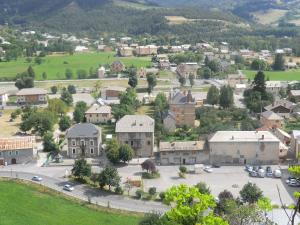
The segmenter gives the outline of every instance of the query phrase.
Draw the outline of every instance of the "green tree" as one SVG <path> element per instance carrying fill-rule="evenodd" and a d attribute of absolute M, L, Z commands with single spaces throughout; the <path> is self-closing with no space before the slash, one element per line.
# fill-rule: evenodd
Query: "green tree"
<path fill-rule="evenodd" d="M 137 99 L 137 95 L 135 89 L 131 88 L 129 88 L 125 91 L 127 92 L 122 92 L 120 95 L 120 104 L 112 107 L 112 112 L 115 118 L 118 119 L 119 119 L 126 115 L 133 115 L 139 104 L 138 100 Z"/>
<path fill-rule="evenodd" d="M 73 78 L 73 73 L 71 69 L 66 69 L 65 74 L 66 79 L 70 80 L 71 79 Z"/>
<path fill-rule="evenodd" d="M 21 74 L 16 75 L 17 79 L 15 83 L 15 86 L 19 89 L 27 88 L 31 88 L 34 87 L 34 78 L 30 76 L 29 76 L 28 72 L 24 72 Z"/>
<path fill-rule="evenodd" d="M 211 60 L 208 64 L 207 66 L 209 67 L 212 72 L 216 73 L 220 71 L 220 63 L 219 62 L 215 60 Z"/>
<path fill-rule="evenodd" d="M 199 71 L 200 74 L 199 74 L 202 78 L 207 79 L 211 78 L 212 74 L 212 72 L 210 68 L 208 67 L 202 67 L 204 68 L 200 68 Z"/>
<path fill-rule="evenodd" d="M 47 74 L 48 73 L 44 72 L 42 74 L 42 79 L 45 80 L 47 79 Z"/>
<path fill-rule="evenodd" d="M 231 87 L 229 86 L 222 86 L 220 91 L 220 95 L 219 102 L 220 106 L 224 108 L 228 108 L 232 107 L 234 102 L 233 97 L 233 91 Z"/>
<path fill-rule="evenodd" d="M 199 191 L 201 194 L 209 194 L 211 193 L 210 189 L 207 185 L 207 184 L 203 182 L 200 182 L 195 185 L 195 186 Z"/>
<path fill-rule="evenodd" d="M 56 94 L 58 90 L 57 86 L 52 86 L 51 88 L 51 92 L 52 94 Z"/>
<path fill-rule="evenodd" d="M 53 99 L 49 99 L 48 101 L 48 105 L 47 110 L 56 114 L 56 115 L 60 115 L 60 116 L 64 115 L 68 111 L 68 107 L 66 103 L 60 99 L 55 98 Z"/>
<path fill-rule="evenodd" d="M 77 78 L 80 79 L 86 79 L 87 77 L 87 71 L 83 69 L 79 69 L 78 71 L 77 69 Z"/>
<path fill-rule="evenodd" d="M 85 113 L 87 109 L 87 104 L 85 102 L 81 101 L 80 101 L 76 103 L 75 108 L 73 113 L 73 117 L 74 121 L 78 123 L 86 121 L 85 120 Z"/>
<path fill-rule="evenodd" d="M 165 213 L 169 221 L 174 221 L 174 223 L 178 223 L 184 225 L 207 224 L 229 225 L 219 217 L 213 215 L 213 212 L 208 212 L 216 206 L 215 200 L 212 195 L 206 194 L 201 194 L 196 187 L 189 187 L 183 184 L 178 186 L 174 186 L 167 190 L 165 193 L 164 203 L 172 206 L 171 210 Z"/>
<path fill-rule="evenodd" d="M 273 69 L 277 71 L 281 71 L 285 70 L 285 60 L 283 54 L 276 54 L 275 57 L 273 65 Z"/>
<path fill-rule="evenodd" d="M 145 160 L 141 165 L 142 169 L 147 171 L 147 173 L 151 172 L 152 173 L 156 171 L 156 167 L 153 161 L 149 159 Z"/>
<path fill-rule="evenodd" d="M 10 117 L 13 122 L 17 117 L 17 113 L 15 111 L 11 113 Z"/>
<path fill-rule="evenodd" d="M 256 203 L 259 199 L 263 197 L 262 191 L 257 186 L 256 184 L 252 183 L 248 182 L 250 183 L 245 184 L 240 192 L 241 197 L 243 201 L 244 202 L 252 204 L 252 203 Z"/>
<path fill-rule="evenodd" d="M 39 65 L 42 64 L 42 58 L 40 57 L 35 57 L 34 62 L 35 60 L 35 63 Z"/>
<path fill-rule="evenodd" d="M 91 176 L 91 165 L 87 163 L 86 159 L 82 158 L 76 160 L 74 165 L 73 166 L 72 170 L 72 174 L 76 177 L 82 180 L 84 177 L 88 177 Z"/>
<path fill-rule="evenodd" d="M 186 82 L 186 78 L 183 76 L 179 76 L 178 80 L 181 86 L 181 87 L 185 86 Z"/>
<path fill-rule="evenodd" d="M 67 89 L 70 94 L 75 94 L 76 92 L 76 87 L 73 85 L 68 85 Z"/>
<path fill-rule="evenodd" d="M 60 118 L 59 123 L 59 128 L 62 132 L 65 131 L 69 128 L 70 128 L 71 124 L 71 120 L 69 116 L 64 115 Z"/>
<path fill-rule="evenodd" d="M 128 162 L 133 158 L 133 156 L 134 152 L 132 148 L 129 145 L 125 144 L 126 145 L 121 145 L 119 148 L 119 160 L 125 162 L 123 163 Z"/>
<path fill-rule="evenodd" d="M 68 106 L 72 105 L 73 101 L 73 99 L 72 94 L 67 91 L 68 90 L 63 90 L 61 96 L 61 98 L 60 99 L 65 102 Z"/>
<path fill-rule="evenodd" d="M 120 183 L 121 179 L 116 168 L 108 166 L 103 169 L 99 175 L 99 185 L 102 189 L 103 188 L 107 185 L 109 188 L 110 191 L 111 189 L 111 187 L 115 187 L 120 186 Z"/>
<path fill-rule="evenodd" d="M 253 87 L 253 91 L 257 91 L 261 93 L 263 96 L 266 92 L 266 87 L 265 76 L 264 72 L 260 71 L 255 75 L 252 85 Z"/>
<path fill-rule="evenodd" d="M 31 65 L 30 65 L 27 70 L 28 76 L 34 79 L 35 77 L 35 73 Z"/>
<path fill-rule="evenodd" d="M 207 100 L 206 100 L 208 104 L 213 105 L 217 105 L 219 101 L 220 95 L 218 88 L 216 86 L 212 85 L 209 89 L 207 95 Z"/>
<path fill-rule="evenodd" d="M 118 141 L 114 138 L 109 141 L 108 142 L 105 150 L 106 154 L 106 156 L 109 160 L 110 162 L 114 163 L 114 164 L 119 162 L 120 161 L 119 152 L 120 147 Z"/>
<path fill-rule="evenodd" d="M 153 74 L 147 74 L 148 91 L 149 95 L 153 90 L 154 88 L 157 84 L 157 80 L 155 75 Z"/>
<path fill-rule="evenodd" d="M 57 143 L 55 142 L 53 137 L 53 133 L 49 132 L 48 132 L 44 135 L 43 140 L 43 148 L 44 146 L 43 150 L 46 152 L 58 152 L 59 148 Z"/>

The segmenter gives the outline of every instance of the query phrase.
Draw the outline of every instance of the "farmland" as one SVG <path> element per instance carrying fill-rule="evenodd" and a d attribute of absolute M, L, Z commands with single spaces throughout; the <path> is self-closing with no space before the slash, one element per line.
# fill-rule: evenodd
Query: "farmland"
<path fill-rule="evenodd" d="M 42 73 L 46 72 L 48 80 L 54 80 L 65 79 L 65 73 L 66 69 L 71 69 L 75 77 L 77 70 L 85 69 L 89 73 L 90 68 L 97 69 L 101 65 L 110 64 L 114 61 L 119 60 L 127 66 L 133 65 L 137 67 L 146 67 L 151 65 L 151 57 L 124 57 L 120 58 L 115 56 L 115 52 L 93 52 L 89 53 L 80 53 L 72 55 L 50 55 L 43 58 L 43 62 L 39 65 L 32 62 L 28 63 L 25 58 L 20 58 L 16 61 L 4 62 L 0 63 L 0 79 L 5 77 L 11 79 L 15 77 L 17 73 L 22 73 L 27 69 L 29 65 L 32 65 L 36 74 L 36 80 L 42 80 Z"/>
<path fill-rule="evenodd" d="M 65 224 L 80 225 L 84 224 L 95 225 L 133 225 L 138 224 L 139 218 L 137 215 L 129 215 L 119 212 L 112 212 L 107 210 L 89 206 L 71 199 L 68 199 L 49 190 L 38 187 L 34 185 L 18 183 L 14 181 L 0 180 L 0 189 L 2 194 L 0 196 L 0 224 L 5 225 L 25 225 L 23 224 L 38 225 L 44 224 L 51 225 L 61 225 Z"/>
<path fill-rule="evenodd" d="M 300 80 L 300 69 L 292 69 L 294 70 L 282 71 L 264 71 L 265 74 L 267 78 L 271 79 L 269 80 L 287 81 Z M 250 79 L 253 79 L 257 71 L 250 70 L 246 70 L 242 72 Z"/>

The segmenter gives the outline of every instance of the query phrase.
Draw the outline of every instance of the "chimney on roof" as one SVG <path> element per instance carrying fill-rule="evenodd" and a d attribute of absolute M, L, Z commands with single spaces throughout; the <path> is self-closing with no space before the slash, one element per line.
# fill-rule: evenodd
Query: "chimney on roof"
<path fill-rule="evenodd" d="M 234 136 L 232 136 L 232 140 L 234 140 Z"/>
<path fill-rule="evenodd" d="M 264 140 L 264 136 L 263 134 L 261 139 Z"/>

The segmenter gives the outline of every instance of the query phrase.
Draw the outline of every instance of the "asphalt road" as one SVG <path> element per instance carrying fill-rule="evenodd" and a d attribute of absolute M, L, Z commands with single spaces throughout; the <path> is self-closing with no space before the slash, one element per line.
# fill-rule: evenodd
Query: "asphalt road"
<path fill-rule="evenodd" d="M 94 189 L 84 185 L 76 183 L 70 182 L 66 179 L 60 179 L 37 174 L 15 171 L 0 171 L 0 177 L 6 177 L 15 178 L 23 180 L 35 182 L 57 191 L 84 201 L 88 201 L 90 197 L 90 202 L 104 207 L 108 207 L 128 211 L 145 213 L 152 212 L 157 212 L 161 213 L 166 211 L 169 208 L 159 202 L 138 200 L 133 199 L 118 195 L 109 194 L 98 189 Z M 63 189 L 64 184 L 70 184 L 74 185 L 75 190 L 71 192 L 65 191 Z M 42 182 L 38 182 L 32 181 L 32 176 L 38 175 L 43 178 Z"/>

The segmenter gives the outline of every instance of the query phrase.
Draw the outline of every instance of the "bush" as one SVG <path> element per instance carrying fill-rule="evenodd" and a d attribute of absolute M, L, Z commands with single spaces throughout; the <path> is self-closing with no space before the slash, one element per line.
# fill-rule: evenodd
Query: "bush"
<path fill-rule="evenodd" d="M 143 191 L 139 189 L 135 192 L 135 194 L 137 198 L 137 199 L 141 199 L 143 194 Z"/>
<path fill-rule="evenodd" d="M 183 173 L 187 173 L 187 167 L 183 166 L 180 166 L 179 169 L 180 172 Z"/>
<path fill-rule="evenodd" d="M 148 191 L 149 194 L 153 196 L 154 195 L 156 194 L 156 187 L 150 187 Z"/>
<path fill-rule="evenodd" d="M 121 195 L 124 193 L 124 189 L 123 191 L 122 187 L 118 186 L 115 188 L 115 193 Z"/>
<path fill-rule="evenodd" d="M 142 178 L 145 179 L 153 179 L 161 177 L 160 176 L 159 172 L 157 170 L 151 173 L 147 172 L 143 172 L 142 174 Z"/>
<path fill-rule="evenodd" d="M 161 192 L 160 191 L 159 196 L 162 202 L 165 198 L 165 192 Z"/>

